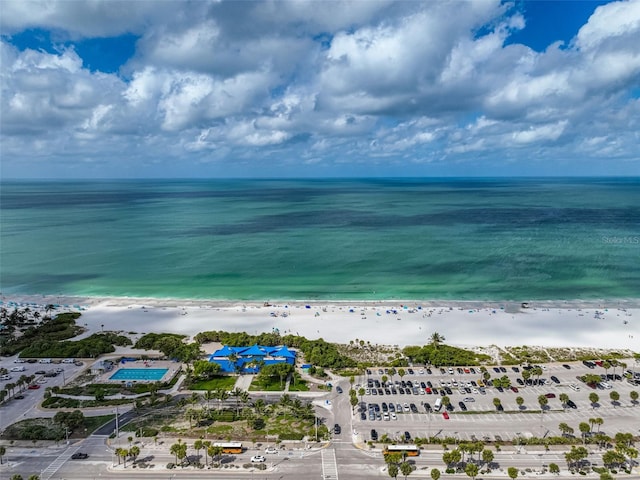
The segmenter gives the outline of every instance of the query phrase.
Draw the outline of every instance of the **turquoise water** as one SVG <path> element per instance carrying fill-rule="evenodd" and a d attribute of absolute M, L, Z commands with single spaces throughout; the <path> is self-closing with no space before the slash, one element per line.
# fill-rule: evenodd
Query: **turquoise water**
<path fill-rule="evenodd" d="M 143 368 L 145 369 L 135 368 L 119 368 L 110 378 L 110 380 L 125 380 L 148 381 L 160 381 L 169 369 Z"/>
<path fill-rule="evenodd" d="M 293 299 L 468 299 L 486 300 L 634 298 L 640 297 L 640 179 L 448 179 L 129 181 L 97 182 L 8 182 L 1 184 L 0 287 L 4 295 L 21 293 L 87 296 L 122 296 L 256 300 Z"/>

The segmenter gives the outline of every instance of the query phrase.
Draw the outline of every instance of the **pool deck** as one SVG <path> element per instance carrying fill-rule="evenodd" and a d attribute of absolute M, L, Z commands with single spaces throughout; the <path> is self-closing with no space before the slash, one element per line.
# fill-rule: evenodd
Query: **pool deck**
<path fill-rule="evenodd" d="M 177 362 L 161 360 L 139 360 L 135 361 L 131 361 L 114 365 L 113 369 L 104 373 L 94 381 L 101 383 L 109 383 L 120 384 L 129 382 L 134 383 L 168 382 L 172 379 L 176 372 L 180 370 L 181 363 Z M 157 369 L 167 369 L 167 370 L 160 380 L 136 380 L 110 379 L 119 369 L 146 369 L 144 368 Z"/>

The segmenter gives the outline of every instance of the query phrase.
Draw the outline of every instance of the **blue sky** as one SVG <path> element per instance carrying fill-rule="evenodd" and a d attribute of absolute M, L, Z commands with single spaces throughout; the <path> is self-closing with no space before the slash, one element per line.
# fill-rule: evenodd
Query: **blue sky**
<path fill-rule="evenodd" d="M 429 2 L 351 1 L 91 1 L 3 1 L 0 5 L 0 67 L 1 71 L 0 174 L 4 178 L 302 177 L 393 176 L 640 175 L 640 1 L 433 1 Z"/>

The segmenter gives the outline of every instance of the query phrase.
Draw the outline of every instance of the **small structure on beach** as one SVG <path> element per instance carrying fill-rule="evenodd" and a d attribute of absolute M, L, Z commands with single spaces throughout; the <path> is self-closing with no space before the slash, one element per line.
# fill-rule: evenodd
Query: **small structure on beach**
<path fill-rule="evenodd" d="M 283 345 L 274 347 L 255 344 L 248 347 L 228 346 L 226 345 L 214 352 L 209 357 L 209 362 L 214 362 L 220 365 L 222 372 L 229 373 L 258 373 L 263 365 L 267 365 L 281 363 L 295 364 L 296 356 L 296 352 Z"/>
<path fill-rule="evenodd" d="M 101 375 L 113 369 L 114 365 L 113 361 L 109 360 L 98 360 L 91 366 L 90 371 L 92 375 Z"/>

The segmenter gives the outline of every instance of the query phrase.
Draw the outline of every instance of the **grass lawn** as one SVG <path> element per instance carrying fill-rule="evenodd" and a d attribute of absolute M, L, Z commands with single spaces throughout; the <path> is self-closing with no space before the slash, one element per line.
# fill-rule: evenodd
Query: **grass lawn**
<path fill-rule="evenodd" d="M 289 391 L 308 391 L 310 390 L 305 380 L 298 379 L 294 382 L 296 383 L 291 382 L 289 387 Z"/>
<path fill-rule="evenodd" d="M 189 389 L 194 390 L 215 390 L 220 388 L 228 391 L 233 390 L 237 378 L 232 376 L 221 376 L 208 380 L 196 382 L 189 386 Z"/>
<path fill-rule="evenodd" d="M 255 377 L 249 389 L 251 391 L 283 391 L 286 384 L 285 381 L 280 382 L 279 378 L 272 378 L 270 377 L 258 379 L 258 377 Z"/>

